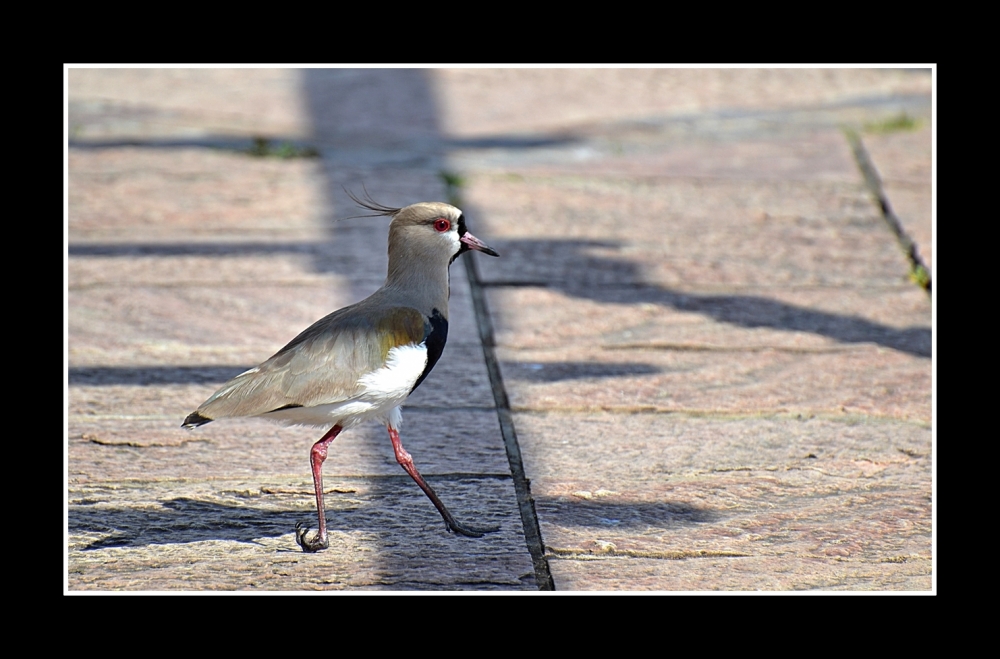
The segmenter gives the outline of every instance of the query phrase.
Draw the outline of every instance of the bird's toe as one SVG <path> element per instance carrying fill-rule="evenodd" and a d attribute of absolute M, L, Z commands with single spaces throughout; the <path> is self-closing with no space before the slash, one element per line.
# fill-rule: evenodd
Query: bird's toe
<path fill-rule="evenodd" d="M 479 538 L 489 533 L 493 533 L 500 530 L 500 526 L 466 526 L 454 522 L 452 523 L 447 523 L 448 530 L 453 533 L 468 537 Z"/>
<path fill-rule="evenodd" d="M 312 553 L 329 548 L 328 538 L 324 537 L 318 532 L 315 538 L 309 541 L 306 537 L 309 530 L 308 524 L 302 522 L 298 522 L 295 527 L 296 533 L 296 542 L 305 552 Z"/>

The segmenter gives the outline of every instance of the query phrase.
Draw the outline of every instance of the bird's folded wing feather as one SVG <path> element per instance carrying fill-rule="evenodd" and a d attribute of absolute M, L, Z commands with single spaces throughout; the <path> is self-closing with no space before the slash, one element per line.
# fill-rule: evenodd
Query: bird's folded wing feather
<path fill-rule="evenodd" d="M 364 392 L 364 386 L 359 383 L 360 377 L 385 367 L 390 349 L 395 347 L 421 343 L 431 330 L 430 325 L 418 310 L 406 307 L 393 307 L 366 311 L 356 305 L 330 314 L 305 330 L 277 353 L 262 364 L 235 377 L 198 408 L 197 413 L 211 419 L 257 415 L 288 407 L 304 407 L 343 402 L 356 397 Z"/>

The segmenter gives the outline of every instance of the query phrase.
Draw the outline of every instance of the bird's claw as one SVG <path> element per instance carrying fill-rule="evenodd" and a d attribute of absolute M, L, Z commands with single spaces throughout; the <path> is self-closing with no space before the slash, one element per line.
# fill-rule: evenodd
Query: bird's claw
<path fill-rule="evenodd" d="M 478 538 L 482 537 L 486 534 L 496 532 L 500 530 L 499 526 L 480 527 L 474 526 L 464 526 L 455 522 L 445 522 L 449 532 L 468 537 Z"/>
<path fill-rule="evenodd" d="M 301 521 L 296 524 L 296 543 L 306 552 L 311 553 L 326 549 L 330 546 L 327 538 L 321 538 L 319 534 L 311 541 L 305 539 L 309 529 L 307 524 Z"/>

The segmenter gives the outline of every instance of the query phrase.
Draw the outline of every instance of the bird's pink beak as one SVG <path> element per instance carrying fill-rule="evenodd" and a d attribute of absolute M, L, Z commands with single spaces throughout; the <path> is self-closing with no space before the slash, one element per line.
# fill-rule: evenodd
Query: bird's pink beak
<path fill-rule="evenodd" d="M 481 241 L 469 232 L 465 232 L 460 238 L 461 242 L 468 246 L 469 249 L 479 251 L 492 256 L 498 257 L 500 255 L 494 250 Z"/>

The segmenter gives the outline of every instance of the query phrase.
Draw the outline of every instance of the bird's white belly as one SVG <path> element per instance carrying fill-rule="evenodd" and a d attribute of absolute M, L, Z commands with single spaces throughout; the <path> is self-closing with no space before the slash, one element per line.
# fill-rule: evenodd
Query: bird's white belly
<path fill-rule="evenodd" d="M 427 349 L 424 343 L 394 347 L 389 351 L 385 366 L 361 377 L 357 382 L 364 387 L 364 391 L 353 398 L 340 402 L 304 407 L 289 408 L 267 413 L 266 418 L 291 424 L 312 425 L 327 427 L 337 425 L 347 428 L 372 419 L 377 420 L 396 429 L 402 420 L 398 407 L 405 401 L 427 364 Z"/>

